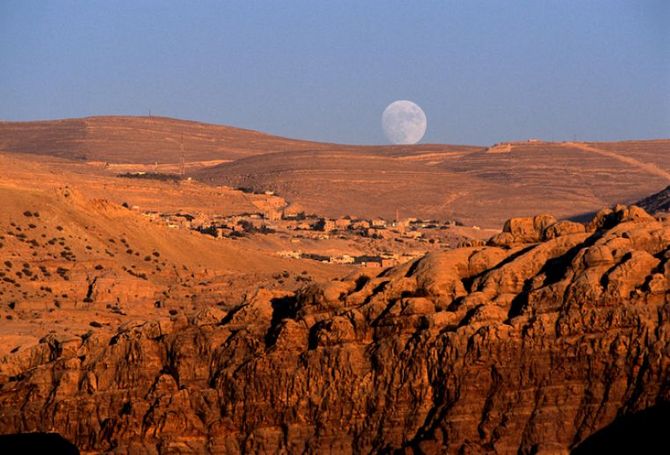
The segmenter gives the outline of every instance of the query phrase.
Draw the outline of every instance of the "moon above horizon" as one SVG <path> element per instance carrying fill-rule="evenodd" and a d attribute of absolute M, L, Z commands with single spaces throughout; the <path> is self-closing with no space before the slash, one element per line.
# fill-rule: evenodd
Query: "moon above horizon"
<path fill-rule="evenodd" d="M 425 133 L 427 125 L 427 119 L 423 110 L 416 104 L 407 100 L 398 100 L 388 105 L 382 115 L 382 128 L 388 140 L 394 144 L 408 145 L 417 143 L 421 140 Z"/>

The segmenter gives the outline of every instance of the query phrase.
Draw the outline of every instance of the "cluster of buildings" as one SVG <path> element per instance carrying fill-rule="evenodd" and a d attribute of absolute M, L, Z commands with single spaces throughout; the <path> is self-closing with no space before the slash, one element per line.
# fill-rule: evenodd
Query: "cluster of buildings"
<path fill-rule="evenodd" d="M 423 255 L 423 251 L 412 254 L 383 253 L 378 255 L 362 255 L 354 256 L 346 254 L 336 255 L 326 255 L 310 253 L 304 253 L 299 250 L 287 250 L 285 251 L 280 251 L 276 254 L 284 258 L 301 259 L 308 259 L 331 264 L 346 264 L 359 265 L 364 267 L 383 268 L 390 267 L 414 259 Z"/>
<path fill-rule="evenodd" d="M 359 237 L 400 242 L 439 244 L 445 237 L 438 232 L 449 229 L 457 222 L 440 223 L 436 221 L 413 218 L 391 221 L 378 217 L 370 219 L 355 218 L 347 216 L 331 218 L 308 214 L 289 205 L 285 208 L 270 207 L 258 212 L 233 215 L 214 215 L 179 213 L 167 214 L 152 212 L 144 212 L 144 216 L 156 222 L 160 222 L 171 228 L 195 230 L 219 238 L 230 238 L 241 237 L 253 234 L 287 234 L 291 239 L 291 243 L 299 243 L 301 239 L 325 240 L 331 238 L 348 238 Z M 354 264 L 369 267 L 389 267 L 405 261 L 424 253 L 385 253 L 354 256 L 346 254 L 328 255 L 305 253 L 300 250 L 279 251 L 278 255 L 289 258 L 316 260 L 322 262 L 344 264 Z"/>

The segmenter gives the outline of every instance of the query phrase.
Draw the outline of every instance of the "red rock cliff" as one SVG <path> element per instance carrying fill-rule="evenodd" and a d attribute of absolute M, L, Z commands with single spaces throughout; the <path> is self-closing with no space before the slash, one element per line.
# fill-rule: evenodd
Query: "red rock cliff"
<path fill-rule="evenodd" d="M 209 307 L 187 321 L 184 317 L 127 324 L 113 338 L 89 335 L 67 339 L 46 338 L 35 350 L 3 359 L 0 381 L 0 432 L 56 431 L 84 450 L 142 453 L 173 452 L 369 453 L 402 450 L 418 453 L 519 453 L 564 453 L 615 419 L 670 400 L 670 297 L 670 221 L 657 220 L 636 207 L 618 207 L 613 211 L 601 211 L 587 227 L 546 217 L 511 220 L 490 245 L 433 254 L 373 277 L 360 276 L 309 287 L 294 295 L 277 295 L 263 290 L 227 313 Z"/>

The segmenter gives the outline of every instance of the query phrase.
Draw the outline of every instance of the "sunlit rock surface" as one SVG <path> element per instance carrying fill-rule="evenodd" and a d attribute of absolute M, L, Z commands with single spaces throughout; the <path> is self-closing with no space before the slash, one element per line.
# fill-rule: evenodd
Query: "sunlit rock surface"
<path fill-rule="evenodd" d="M 176 315 L 169 319 L 138 321 L 121 326 L 115 334 L 46 338 L 28 353 L 10 354 L 0 364 L 0 433 L 57 432 L 83 450 L 127 453 L 303 453 L 359 453 L 401 451 L 408 453 L 566 453 L 590 436 L 621 418 L 670 401 L 670 221 L 656 219 L 637 207 L 619 206 L 599 212 L 588 225 L 560 222 L 548 216 L 510 220 L 502 233 L 486 245 L 436 253 L 373 276 L 355 274 L 344 280 L 313 284 L 295 293 L 260 290 L 231 311 L 204 310 L 190 319 Z"/>

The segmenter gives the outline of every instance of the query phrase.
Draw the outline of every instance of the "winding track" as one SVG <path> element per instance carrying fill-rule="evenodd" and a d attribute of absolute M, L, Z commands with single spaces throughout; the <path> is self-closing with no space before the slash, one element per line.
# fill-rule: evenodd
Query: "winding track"
<path fill-rule="evenodd" d="M 576 148 L 581 150 L 606 156 L 641 169 L 646 172 L 666 179 L 666 180 L 670 181 L 670 173 L 651 163 L 645 163 L 630 157 L 626 156 L 610 151 L 601 149 L 587 145 L 583 143 L 573 142 L 568 142 L 560 145 L 567 147 Z"/>

